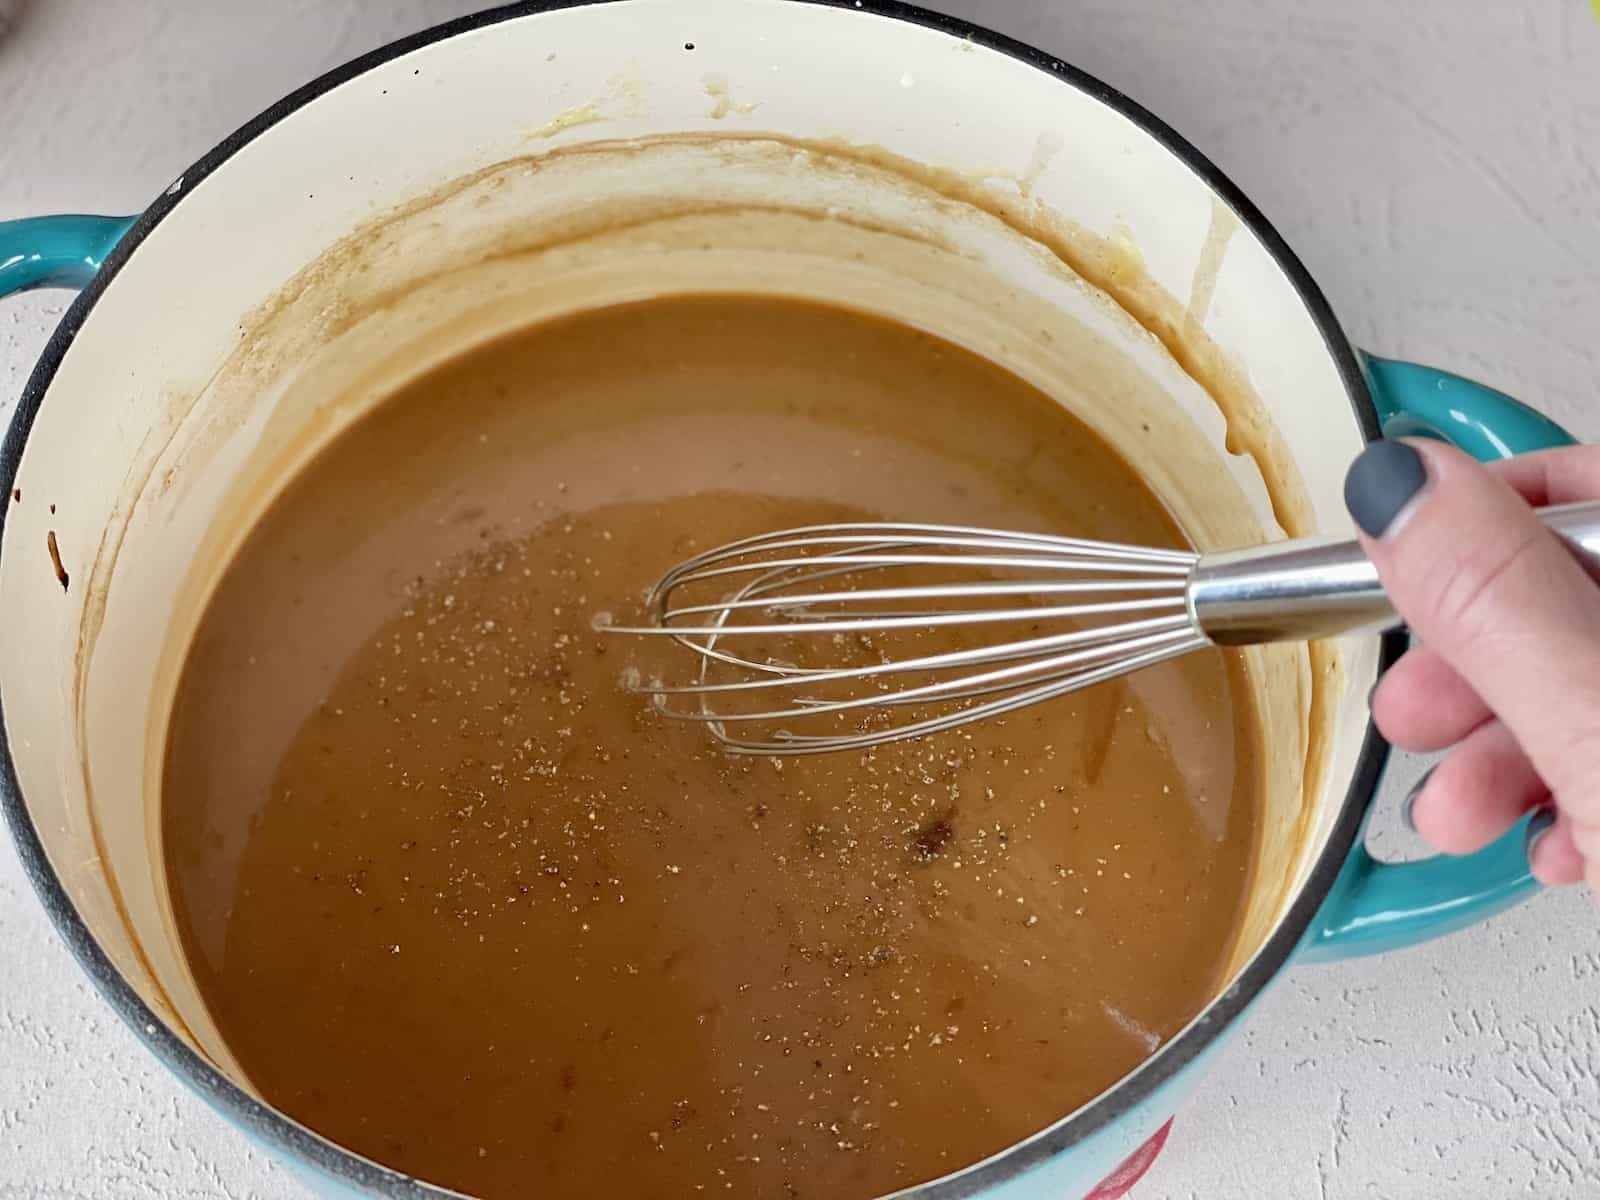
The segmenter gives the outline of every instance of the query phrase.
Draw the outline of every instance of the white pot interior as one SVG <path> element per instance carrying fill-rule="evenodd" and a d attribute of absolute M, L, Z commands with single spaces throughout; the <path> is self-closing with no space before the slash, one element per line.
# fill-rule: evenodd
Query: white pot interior
<path fill-rule="evenodd" d="M 1000 360 L 1050 393 L 1135 461 L 1203 549 L 1348 527 L 1338 489 L 1362 436 L 1322 330 L 1273 256 L 1186 164 L 1133 121 L 1043 70 L 947 33 L 844 9 L 762 0 L 628 0 L 507 20 L 424 46 L 357 76 L 285 116 L 204 178 L 175 184 L 181 197 L 106 288 L 55 374 L 27 444 L 0 560 L 0 602 L 24 631 L 0 647 L 0 697 L 23 794 L 52 864 L 94 937 L 151 1008 L 213 1061 L 231 1070 L 178 951 L 159 869 L 155 793 L 167 708 L 187 634 L 239 533 L 292 469 L 379 396 L 432 361 L 513 325 L 606 301 L 679 291 L 764 291 L 838 301 L 898 317 Z M 1377 642 L 1257 652 L 1253 675 L 1264 720 L 1268 803 L 1253 898 L 1234 970 L 1264 943 L 1297 893 L 1345 798 L 1366 726 L 1364 696 L 1377 671 Z M 52 535 L 71 581 L 64 592 L 45 547 Z M 1157 338 L 1094 284 L 1109 288 L 1163 336 Z"/>

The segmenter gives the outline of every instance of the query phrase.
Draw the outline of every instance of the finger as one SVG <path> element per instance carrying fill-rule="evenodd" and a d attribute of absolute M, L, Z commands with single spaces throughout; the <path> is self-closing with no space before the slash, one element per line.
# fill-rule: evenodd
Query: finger
<path fill-rule="evenodd" d="M 1431 753 L 1453 745 L 1491 717 L 1490 709 L 1465 680 L 1442 657 L 1426 646 L 1418 645 L 1410 649 L 1381 679 L 1372 696 L 1371 708 L 1374 719 L 1386 739 L 1394 745 L 1417 753 Z"/>
<path fill-rule="evenodd" d="M 1575 842 L 1570 818 L 1558 814 L 1553 826 L 1531 837 L 1528 852 L 1530 868 L 1537 879 L 1548 886 L 1563 886 L 1583 881 L 1587 862 Z"/>
<path fill-rule="evenodd" d="M 1543 527 L 1521 496 L 1504 480 L 1444 445 L 1379 441 L 1361 453 L 1346 478 L 1345 498 L 1392 601 L 1413 629 L 1432 649 L 1447 659 L 1512 732 L 1557 799 L 1580 822 L 1600 819 L 1600 594 L 1561 541 Z"/>
<path fill-rule="evenodd" d="M 1504 723 L 1493 719 L 1472 732 L 1429 772 L 1410 801 L 1411 824 L 1431 845 L 1448 854 L 1468 854 L 1484 847 L 1510 829 L 1530 808 L 1549 801 L 1549 789 Z"/>
<path fill-rule="evenodd" d="M 1600 497 L 1600 453 L 1593 446 L 1569 446 L 1512 457 L 1490 464 L 1488 469 L 1506 482 L 1533 506 L 1560 504 Z"/>
<path fill-rule="evenodd" d="M 1570 820 L 1564 813 L 1556 828 L 1567 827 L 1575 851 L 1584 861 L 1583 876 L 1595 892 L 1600 896 L 1600 825 Z"/>
<path fill-rule="evenodd" d="M 1600 497 L 1600 450 L 1592 446 L 1570 446 L 1501 460 L 1488 465 L 1490 470 L 1508 483 L 1532 506 L 1556 505 Z M 1591 578 L 1600 583 L 1600 566 L 1581 564 Z"/>
<path fill-rule="evenodd" d="M 1589 861 L 1600 861 L 1600 826 L 1575 822 L 1569 818 L 1564 823 L 1569 839 L 1572 843 L 1576 852 Z"/>

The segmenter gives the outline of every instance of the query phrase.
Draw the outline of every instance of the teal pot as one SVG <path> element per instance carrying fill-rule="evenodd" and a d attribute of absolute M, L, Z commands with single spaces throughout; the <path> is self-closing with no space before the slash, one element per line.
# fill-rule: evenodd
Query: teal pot
<path fill-rule="evenodd" d="M 1349 345 L 1317 286 L 1262 214 L 1200 153 L 1136 103 L 1051 56 L 955 20 L 880 0 L 620 0 L 515 5 L 442 26 L 359 59 L 285 98 L 189 167 L 137 217 L 50 217 L 0 224 L 0 291 L 52 285 L 81 288 L 25 388 L 1 455 L 0 600 L 15 632 L 0 645 L 0 798 L 23 862 L 48 912 L 102 994 L 160 1060 L 227 1118 L 330 1195 L 430 1196 L 443 1192 L 342 1150 L 258 1100 L 211 1024 L 174 939 L 154 820 L 158 757 L 179 653 L 228 539 L 277 481 L 354 417 L 394 372 L 515 324 L 591 304 L 675 290 L 772 290 L 872 308 L 1004 359 L 1134 459 L 1203 549 L 1291 532 L 1349 532 L 1339 493 L 1343 470 L 1365 442 L 1390 432 L 1431 433 L 1487 459 L 1568 441 L 1559 429 L 1509 398 L 1444 372 L 1361 355 Z M 1361 839 L 1386 752 L 1369 725 L 1364 697 L 1403 644 L 1377 635 L 1261 652 L 1258 695 L 1269 751 L 1258 877 L 1237 959 L 1211 1003 L 1143 1065 L 1076 1112 L 992 1158 L 912 1190 L 919 1196 L 1109 1197 L 1137 1176 L 1169 1119 L 1264 989 L 1288 966 L 1401 947 L 1474 923 L 1532 895 L 1523 825 L 1477 855 L 1396 865 L 1372 860 Z"/>

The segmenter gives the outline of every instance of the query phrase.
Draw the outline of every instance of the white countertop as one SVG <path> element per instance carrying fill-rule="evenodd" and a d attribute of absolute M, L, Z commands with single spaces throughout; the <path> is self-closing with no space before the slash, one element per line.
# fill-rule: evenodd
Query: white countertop
<path fill-rule="evenodd" d="M 1038 44 L 1128 92 L 1190 136 L 1264 209 L 1311 268 L 1357 342 L 1373 350 L 1453 367 L 1529 399 L 1588 439 L 1600 438 L 1600 20 L 1587 1 L 1361 0 L 1313 6 L 1289 0 L 953 0 L 940 6 Z M 1558 1200 L 1600 1197 L 1600 909 L 1576 891 L 1551 896 L 1445 942 L 1380 959 L 1288 972 L 1177 1122 L 1167 1149 L 1134 1200 L 1357 1200 Z M 385 41 L 480 6 L 459 0 L 26 0 L 0 44 L 0 218 L 56 211 L 134 212 L 227 132 L 312 75 Z M 163 1071 L 102 1003 L 49 926 L 5 839 L 0 837 L 0 1200 L 301 1196 L 287 1177 Z M 54 291 L 0 301 L 0 416 L 7 415 L 66 300 Z M 1402 761 L 1390 774 L 1379 844 L 1403 848 L 1391 811 L 1416 768 Z M 26 636 L 14 613 L 5 636 Z"/>

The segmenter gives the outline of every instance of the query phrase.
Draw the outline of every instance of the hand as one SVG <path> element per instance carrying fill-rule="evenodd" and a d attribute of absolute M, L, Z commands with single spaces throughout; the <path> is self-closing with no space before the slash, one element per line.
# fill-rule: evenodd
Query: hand
<path fill-rule="evenodd" d="M 1371 700 L 1376 725 L 1393 744 L 1415 752 L 1450 751 L 1408 798 L 1412 826 L 1439 851 L 1461 855 L 1482 848 L 1531 809 L 1541 810 L 1530 829 L 1529 860 L 1534 874 L 1548 885 L 1586 880 L 1600 891 L 1600 587 L 1562 542 L 1536 519 L 1531 507 L 1600 498 L 1600 447 L 1570 447 L 1515 458 L 1484 467 L 1440 443 L 1376 442 L 1358 457 L 1346 477 L 1345 498 L 1387 591 L 1419 642 L 1382 678 Z"/>

